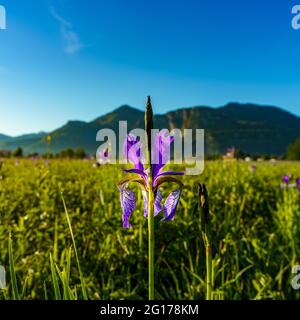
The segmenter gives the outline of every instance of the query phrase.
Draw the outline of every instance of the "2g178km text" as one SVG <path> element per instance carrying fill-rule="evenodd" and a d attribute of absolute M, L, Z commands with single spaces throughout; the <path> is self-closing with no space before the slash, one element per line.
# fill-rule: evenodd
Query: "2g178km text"
<path fill-rule="evenodd" d="M 167 305 L 155 305 L 149 306 L 151 305 L 145 305 L 144 315 L 148 315 L 186 315 L 198 315 L 198 305 L 193 305 L 195 306 L 189 305 L 175 305 L 169 304 Z"/>
<path fill-rule="evenodd" d="M 135 315 L 139 314 L 150 315 L 174 315 L 172 316 L 181 315 L 198 315 L 198 305 L 182 304 L 154 304 L 152 305 L 146 304 L 141 307 L 133 306 L 117 306 L 112 304 L 108 304 L 100 308 L 100 315 L 109 315 L 124 316 L 130 318 Z"/>

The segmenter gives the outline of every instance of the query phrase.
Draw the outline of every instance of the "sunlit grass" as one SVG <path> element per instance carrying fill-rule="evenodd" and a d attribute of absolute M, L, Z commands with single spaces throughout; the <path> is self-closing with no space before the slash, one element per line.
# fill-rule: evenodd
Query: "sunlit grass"
<path fill-rule="evenodd" d="M 93 168 L 91 161 L 52 160 L 48 165 L 43 161 L 21 160 L 17 166 L 14 160 L 5 161 L 0 173 L 0 262 L 7 270 L 7 289 L 0 291 L 0 299 L 122 299 L 143 299 L 147 297 L 147 220 L 142 217 L 143 211 L 142 198 L 137 202 L 137 209 L 131 218 L 132 229 L 122 230 L 121 211 L 116 184 L 123 174 L 116 165 Z M 156 288 L 155 296 L 160 299 L 205 299 L 206 292 L 205 251 L 199 219 L 201 215 L 196 208 L 197 200 L 196 183 L 206 183 L 210 201 L 212 257 L 211 265 L 212 293 L 213 299 L 300 299 L 300 294 L 290 286 L 292 264 L 299 264 L 300 252 L 300 199 L 298 189 L 280 190 L 282 174 L 300 176 L 300 163 L 258 163 L 256 172 L 250 172 L 251 165 L 243 162 L 217 162 L 206 162 L 204 174 L 198 177 L 186 176 L 181 179 L 185 185 L 174 223 L 161 223 L 159 218 L 155 220 Z M 164 197 L 167 190 L 162 190 Z M 62 192 L 65 206 L 61 196 Z"/>

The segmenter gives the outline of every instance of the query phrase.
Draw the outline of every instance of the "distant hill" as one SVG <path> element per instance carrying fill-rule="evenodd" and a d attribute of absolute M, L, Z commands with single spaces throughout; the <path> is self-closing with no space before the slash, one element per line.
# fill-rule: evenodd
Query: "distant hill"
<path fill-rule="evenodd" d="M 8 140 L 13 139 L 11 137 L 3 134 L 0 134 L 0 142 L 10 141 Z"/>
<path fill-rule="evenodd" d="M 154 123 L 156 128 L 181 128 L 200 128 L 205 130 L 206 153 L 224 153 L 228 147 L 234 146 L 244 152 L 252 154 L 266 154 L 283 155 L 288 145 L 300 137 L 300 118 L 288 112 L 276 107 L 251 104 L 230 103 L 222 107 L 214 108 L 202 106 L 180 109 L 163 114 L 154 115 Z M 82 147 L 89 153 L 94 154 L 99 144 L 96 140 L 96 132 L 103 128 L 109 128 L 118 133 L 119 120 L 128 120 L 128 130 L 135 128 L 144 128 L 144 113 L 137 109 L 125 105 L 90 122 L 76 121 L 70 121 L 63 126 L 50 133 L 52 138 L 51 151 L 55 153 L 67 147 L 75 148 Z M 47 151 L 46 132 L 18 137 L 10 137 L 0 134 L 0 150 L 12 150 L 20 146 L 26 154 L 36 152 L 43 153 Z"/>
<path fill-rule="evenodd" d="M 32 144 L 40 140 L 47 134 L 43 132 L 40 133 L 32 134 L 27 134 L 15 137 L 6 136 L 1 134 L 0 135 L 0 150 L 14 150 L 19 147 L 23 149 L 25 153 L 28 153 L 31 148 Z"/>

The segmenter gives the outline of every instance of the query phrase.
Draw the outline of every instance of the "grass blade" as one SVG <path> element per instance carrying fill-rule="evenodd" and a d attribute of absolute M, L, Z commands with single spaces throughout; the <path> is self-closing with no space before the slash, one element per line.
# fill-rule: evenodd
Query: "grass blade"
<path fill-rule="evenodd" d="M 17 284 L 15 269 L 14 265 L 13 254 L 12 244 L 11 233 L 9 236 L 9 244 L 8 248 L 9 254 L 9 265 L 10 275 L 12 287 L 12 296 L 13 300 L 18 300 L 20 299 L 19 296 Z"/>
<path fill-rule="evenodd" d="M 66 205 L 63 195 L 62 193 L 61 195 L 65 212 L 69 228 L 73 244 L 75 255 L 78 267 L 78 268 L 81 284 L 83 298 L 84 300 L 88 300 L 88 298 L 85 286 L 84 280 L 81 269 L 78 255 L 76 245 L 74 236 L 72 228 L 70 219 Z"/>
<path fill-rule="evenodd" d="M 51 271 L 52 281 L 55 297 L 56 300 L 60 300 L 62 299 L 61 296 L 58 280 L 56 269 L 55 267 L 51 253 L 50 254 L 50 263 Z"/>

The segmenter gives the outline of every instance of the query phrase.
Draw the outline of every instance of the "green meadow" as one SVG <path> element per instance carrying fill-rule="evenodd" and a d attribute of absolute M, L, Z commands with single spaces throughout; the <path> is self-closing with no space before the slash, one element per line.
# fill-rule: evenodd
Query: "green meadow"
<path fill-rule="evenodd" d="M 125 175 L 119 166 L 107 165 L 93 168 L 93 162 L 80 160 L 10 160 L 4 162 L 0 172 L 0 264 L 6 268 L 6 288 L 0 291 L 0 299 L 146 299 L 148 294 L 147 221 L 143 216 L 143 201 L 140 191 L 134 186 L 138 200 L 130 221 L 132 229 L 122 229 L 122 218 L 117 183 Z M 206 161 L 204 173 L 199 176 L 186 176 L 178 178 L 185 184 L 174 222 L 161 222 L 161 216 L 155 217 L 155 296 L 159 299 L 205 299 L 206 286 L 205 279 L 205 250 L 201 232 L 200 213 L 197 207 L 198 197 L 196 183 L 206 183 L 209 196 L 212 251 L 212 299 L 300 299 L 300 292 L 292 288 L 292 266 L 300 263 L 300 194 L 297 188 L 280 188 L 283 175 L 300 176 L 300 162 L 258 162 L 254 171 L 251 164 L 240 161 Z M 163 185 L 162 193 L 165 197 L 173 186 Z"/>

